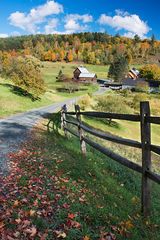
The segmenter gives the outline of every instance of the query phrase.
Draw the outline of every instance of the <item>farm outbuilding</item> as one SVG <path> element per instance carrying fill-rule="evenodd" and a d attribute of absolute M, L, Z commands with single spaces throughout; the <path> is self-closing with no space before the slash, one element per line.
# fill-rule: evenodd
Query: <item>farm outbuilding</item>
<path fill-rule="evenodd" d="M 137 68 L 133 68 L 129 70 L 131 71 L 128 72 L 128 77 L 132 79 L 137 79 L 138 78 L 140 74 L 139 70 L 135 69 Z"/>
<path fill-rule="evenodd" d="M 133 78 L 125 78 L 122 82 L 122 88 L 125 89 L 132 89 L 130 90 L 136 89 L 140 87 L 143 89 L 144 88 L 148 87 L 148 91 L 151 92 L 160 92 L 160 81 L 154 80 L 147 80 L 143 78 L 131 79 Z"/>
<path fill-rule="evenodd" d="M 87 70 L 84 66 L 79 66 L 81 67 L 76 68 L 74 72 L 73 73 L 74 76 L 73 77 L 74 80 L 80 82 L 88 82 L 86 83 L 91 82 L 95 82 L 96 84 L 97 77 L 95 73 L 92 73 Z"/>

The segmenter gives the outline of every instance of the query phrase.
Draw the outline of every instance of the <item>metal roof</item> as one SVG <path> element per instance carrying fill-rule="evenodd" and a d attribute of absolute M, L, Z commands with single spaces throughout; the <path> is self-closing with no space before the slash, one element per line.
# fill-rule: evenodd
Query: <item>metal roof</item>
<path fill-rule="evenodd" d="M 82 78 L 80 77 L 85 78 L 94 78 L 95 76 L 95 74 L 93 73 L 88 73 L 90 72 L 86 73 L 80 73 L 79 77 Z"/>
<path fill-rule="evenodd" d="M 81 66 L 77 68 L 79 69 L 81 73 L 89 73 L 89 72 L 85 67 Z"/>

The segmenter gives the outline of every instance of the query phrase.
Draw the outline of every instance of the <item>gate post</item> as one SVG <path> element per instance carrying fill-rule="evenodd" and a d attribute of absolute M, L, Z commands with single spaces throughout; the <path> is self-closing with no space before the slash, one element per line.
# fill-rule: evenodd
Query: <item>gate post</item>
<path fill-rule="evenodd" d="M 151 131 L 150 124 L 146 119 L 146 117 L 150 116 L 150 109 L 149 102 L 140 102 L 140 109 L 141 129 L 141 133 L 142 153 L 142 191 L 141 200 L 142 212 L 144 216 L 145 217 L 146 217 L 150 214 L 151 200 L 151 184 L 150 180 L 147 176 L 147 174 L 146 172 L 151 170 L 151 152 L 150 148 L 151 142 Z"/>
<path fill-rule="evenodd" d="M 61 128 L 63 129 L 65 137 L 67 137 L 67 130 L 65 129 L 66 125 L 65 119 L 66 121 L 66 116 L 65 112 L 67 111 L 64 110 L 64 106 L 63 105 L 61 112 Z"/>
<path fill-rule="evenodd" d="M 81 127 L 81 118 L 80 111 L 80 107 L 79 105 L 75 105 L 75 107 L 76 117 L 79 124 L 78 129 L 80 140 L 81 151 L 84 156 L 86 155 L 86 144 L 83 138 L 84 136 L 84 132 L 82 128 Z"/>

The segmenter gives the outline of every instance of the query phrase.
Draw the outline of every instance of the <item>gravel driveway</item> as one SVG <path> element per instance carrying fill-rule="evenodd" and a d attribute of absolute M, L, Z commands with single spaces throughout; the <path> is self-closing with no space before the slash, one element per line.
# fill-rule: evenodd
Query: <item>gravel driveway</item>
<path fill-rule="evenodd" d="M 65 100 L 64 102 L 56 103 L 50 106 L 37 109 L 33 110 L 23 113 L 14 115 L 10 117 L 3 119 L 0 120 L 0 174 L 4 174 L 7 172 L 8 168 L 8 159 L 7 157 L 8 153 L 18 150 L 19 144 L 26 140 L 27 135 L 29 131 L 37 122 L 39 120 L 47 114 L 45 113 L 51 113 L 56 111 L 61 108 L 64 104 L 66 104 L 70 105 L 75 103 L 76 102 L 76 98 L 72 98 L 74 99 Z"/>

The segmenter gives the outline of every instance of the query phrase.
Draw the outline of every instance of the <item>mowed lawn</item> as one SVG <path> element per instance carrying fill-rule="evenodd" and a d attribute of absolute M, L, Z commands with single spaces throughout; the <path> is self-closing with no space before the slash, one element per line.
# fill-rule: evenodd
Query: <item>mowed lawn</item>
<path fill-rule="evenodd" d="M 91 93 L 97 90 L 97 86 L 96 85 L 88 86 L 83 86 L 80 91 L 71 94 L 67 92 L 63 93 L 56 90 L 64 85 L 62 83 L 58 83 L 56 78 L 60 69 L 62 69 L 64 73 L 71 77 L 72 77 L 73 73 L 75 67 L 79 66 L 79 64 L 73 63 L 58 63 L 44 62 L 43 65 L 42 72 L 46 85 L 46 92 L 41 98 L 41 100 L 33 102 L 31 99 L 25 96 L 19 95 L 13 92 L 13 83 L 9 80 L 5 80 L 7 79 L 0 78 L 0 118 L 2 118 L 9 115 L 26 111 L 32 109 L 40 107 L 49 105 L 53 103 L 62 101 L 68 98 L 81 95 L 88 93 Z M 100 72 L 99 73 L 103 74 L 103 70 L 107 69 L 107 67 L 102 66 L 98 66 L 97 71 L 96 73 Z M 94 65 L 93 68 L 93 72 L 95 68 L 95 66 Z M 91 64 L 89 67 L 92 68 Z"/>

